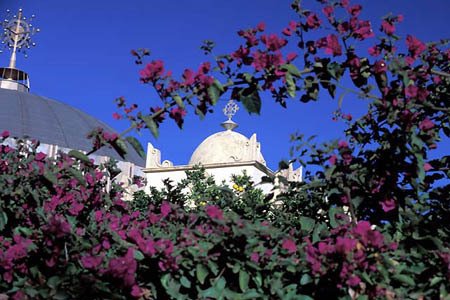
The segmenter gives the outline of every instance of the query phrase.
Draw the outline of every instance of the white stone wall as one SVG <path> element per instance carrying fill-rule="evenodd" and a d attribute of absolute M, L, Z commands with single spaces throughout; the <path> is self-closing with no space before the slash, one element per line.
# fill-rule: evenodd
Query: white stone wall
<path fill-rule="evenodd" d="M 207 174 L 213 176 L 217 185 L 224 181 L 232 187 L 231 179 L 232 175 L 242 175 L 245 170 L 247 175 L 251 177 L 255 184 L 258 184 L 258 188 L 262 189 L 265 193 L 269 193 L 272 189 L 272 185 L 266 183 L 264 184 L 259 184 L 263 176 L 269 175 L 252 165 L 236 165 L 238 166 L 229 165 L 227 166 L 204 166 Z M 159 189 L 164 187 L 163 182 L 165 179 L 170 178 L 175 183 L 179 183 L 182 179 L 186 178 L 185 170 L 192 170 L 193 166 L 179 166 L 168 168 L 148 169 L 144 169 L 144 173 L 146 173 L 147 185 L 146 190 L 148 192 L 150 185 Z"/>

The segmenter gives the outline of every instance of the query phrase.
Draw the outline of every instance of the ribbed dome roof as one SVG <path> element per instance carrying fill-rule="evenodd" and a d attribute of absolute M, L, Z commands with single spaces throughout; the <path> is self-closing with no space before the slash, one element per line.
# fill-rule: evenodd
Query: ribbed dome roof
<path fill-rule="evenodd" d="M 87 114 L 66 104 L 43 97 L 24 92 L 20 92 L 14 90 L 0 89 L 0 131 L 6 130 L 10 131 L 11 135 L 19 137 L 27 136 L 38 140 L 46 144 L 53 144 L 61 147 L 86 151 L 92 150 L 91 141 L 86 138 L 87 134 L 94 128 L 101 127 L 110 132 L 115 132 L 111 127 Z M 145 166 L 144 161 L 130 145 L 125 160 L 133 163 L 139 166 Z M 105 147 L 96 152 L 95 155 L 108 156 L 123 161 L 123 160 L 114 150 Z"/>
<path fill-rule="evenodd" d="M 256 134 L 250 139 L 239 133 L 230 130 L 226 130 L 214 134 L 205 139 L 196 149 L 192 155 L 189 164 L 192 165 L 202 164 L 203 165 L 219 163 L 246 162 L 253 161 L 257 161 L 265 165 L 265 161 L 260 151 L 260 145 L 256 142 Z"/>

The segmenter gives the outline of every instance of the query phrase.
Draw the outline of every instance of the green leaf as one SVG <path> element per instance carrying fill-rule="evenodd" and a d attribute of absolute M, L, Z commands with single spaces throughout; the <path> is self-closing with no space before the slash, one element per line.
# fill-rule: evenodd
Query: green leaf
<path fill-rule="evenodd" d="M 312 282 L 313 281 L 310 275 L 308 274 L 303 274 L 300 281 L 300 285 L 306 285 Z"/>
<path fill-rule="evenodd" d="M 258 286 L 256 287 L 261 287 L 262 285 L 262 281 L 263 283 L 262 277 L 260 273 L 261 272 L 257 272 L 255 277 L 253 279 L 255 283 Z"/>
<path fill-rule="evenodd" d="M 253 113 L 260 114 L 261 106 L 261 99 L 259 94 L 257 90 L 257 87 L 252 85 L 253 86 L 247 87 L 249 88 L 241 89 L 239 92 L 239 99 L 243 104 L 245 108 L 250 114 Z"/>
<path fill-rule="evenodd" d="M 65 292 L 61 290 L 58 290 L 54 296 L 53 295 L 53 299 L 58 300 L 67 300 L 72 298 Z"/>
<path fill-rule="evenodd" d="M 239 298 L 243 300 L 246 299 L 261 299 L 262 297 L 263 296 L 254 289 L 250 289 L 244 294 Z"/>
<path fill-rule="evenodd" d="M 181 285 L 187 288 L 190 288 L 191 287 L 191 283 L 189 279 L 184 276 L 182 276 L 180 280 Z"/>
<path fill-rule="evenodd" d="M 248 289 L 249 277 L 248 273 L 242 270 L 240 270 L 239 273 L 239 285 L 242 292 L 246 292 Z"/>
<path fill-rule="evenodd" d="M 342 107 L 343 100 L 345 96 L 347 93 L 348 92 L 344 92 L 339 96 L 338 101 L 338 108 L 341 109 Z"/>
<path fill-rule="evenodd" d="M 139 261 L 143 260 L 145 257 L 142 252 L 138 250 L 134 250 L 134 258 Z"/>
<path fill-rule="evenodd" d="M 215 286 L 216 286 L 219 291 L 220 289 L 220 291 L 224 289 L 226 285 L 226 281 L 224 277 L 220 277 L 216 282 Z"/>
<path fill-rule="evenodd" d="M 142 145 L 136 138 L 131 136 L 127 136 L 126 139 L 131 145 L 135 151 L 139 154 L 139 156 L 145 159 L 146 157 L 146 155 L 144 149 Z"/>
<path fill-rule="evenodd" d="M 124 140 L 120 138 L 118 138 L 111 144 L 116 151 L 123 159 L 125 155 L 126 155 L 128 151 L 127 146 Z"/>
<path fill-rule="evenodd" d="M 431 287 L 437 284 L 443 280 L 443 277 L 441 277 L 435 276 L 435 278 L 434 276 L 430 282 L 430 287 Z"/>
<path fill-rule="evenodd" d="M 154 120 L 151 116 L 141 116 L 141 118 L 145 123 L 148 129 L 150 129 L 151 132 L 154 137 L 157 138 L 159 137 L 159 132 L 157 123 Z"/>
<path fill-rule="evenodd" d="M 162 276 L 160 281 L 161 281 L 162 286 L 167 290 L 169 287 L 170 274 L 166 274 Z"/>
<path fill-rule="evenodd" d="M 53 276 L 51 277 L 47 280 L 47 284 L 50 288 L 55 289 L 56 289 L 59 284 L 60 284 L 61 280 L 62 279 L 58 276 Z"/>
<path fill-rule="evenodd" d="M 47 179 L 50 183 L 55 184 L 57 183 L 57 179 L 56 175 L 52 172 L 48 170 L 45 170 L 43 175 L 45 179 Z"/>
<path fill-rule="evenodd" d="M 336 85 L 332 84 L 329 84 L 327 88 L 328 91 L 330 95 L 334 100 L 335 97 Z"/>
<path fill-rule="evenodd" d="M 209 86 L 207 91 L 213 105 L 216 104 L 220 96 L 223 94 L 224 90 L 222 85 L 218 80 L 214 80 L 213 84 L 210 86 Z"/>
<path fill-rule="evenodd" d="M 33 234 L 33 230 L 30 229 L 30 228 L 18 226 L 18 227 L 15 228 L 14 231 L 15 234 L 22 234 L 26 236 L 29 236 Z M 0 216 L 0 230 L 2 230 L 1 225 L 1 213 Z"/>
<path fill-rule="evenodd" d="M 281 170 L 288 169 L 289 167 L 289 162 L 285 160 L 281 160 L 283 161 L 280 161 L 278 166 L 279 170 Z"/>
<path fill-rule="evenodd" d="M 179 95 L 175 95 L 172 97 L 176 103 L 179 107 L 184 109 L 185 107 L 185 105 L 182 99 Z"/>
<path fill-rule="evenodd" d="M 313 230 L 315 225 L 315 223 L 314 219 L 304 216 L 300 216 L 300 221 L 301 229 L 306 231 L 309 232 Z"/>
<path fill-rule="evenodd" d="M 87 164 L 91 164 L 91 162 L 88 156 L 81 152 L 76 150 L 70 150 L 68 153 L 69 156 L 79 160 Z"/>
<path fill-rule="evenodd" d="M 4 229 L 8 222 L 8 218 L 7 214 L 3 211 L 1 211 L 0 214 L 0 231 Z"/>
<path fill-rule="evenodd" d="M 207 276 L 209 271 L 208 270 L 206 267 L 200 264 L 198 264 L 196 268 L 196 276 L 198 281 L 202 284 L 204 284 L 205 280 L 205 279 Z"/>
<path fill-rule="evenodd" d="M 287 73 L 285 76 L 286 84 L 286 89 L 288 94 L 291 98 L 295 98 L 296 94 L 296 88 L 297 88 L 294 80 L 291 74 Z"/>
<path fill-rule="evenodd" d="M 373 282 L 370 277 L 366 272 L 363 272 L 362 274 L 362 278 L 367 282 L 372 285 L 373 285 Z"/>
<path fill-rule="evenodd" d="M 217 264 L 211 260 L 208 260 L 208 266 L 212 273 L 213 273 L 216 277 L 219 272 L 219 270 Z"/>
<path fill-rule="evenodd" d="M 25 286 L 24 288 L 24 292 L 29 296 L 33 298 L 35 298 L 39 293 L 39 291 L 34 288 L 30 286 Z"/>
<path fill-rule="evenodd" d="M 404 284 L 411 286 L 415 286 L 415 282 L 413 278 L 409 276 L 402 274 L 397 274 L 393 276 L 394 279 Z"/>
<path fill-rule="evenodd" d="M 81 171 L 75 168 L 69 168 L 68 171 L 81 185 L 85 186 L 86 182 L 85 183 L 85 179 Z"/>
<path fill-rule="evenodd" d="M 337 213 L 342 213 L 342 211 L 338 208 L 334 206 L 330 208 L 329 213 L 329 218 L 331 227 L 334 228 L 338 227 L 339 225 L 336 220 L 336 217 L 335 217 Z"/>
<path fill-rule="evenodd" d="M 312 242 L 315 243 L 321 240 L 321 236 L 322 232 L 326 230 L 327 228 L 327 226 L 323 223 L 321 223 L 317 226 L 316 226 L 313 232 Z"/>
<path fill-rule="evenodd" d="M 301 73 L 300 71 L 295 65 L 291 64 L 285 64 L 281 66 L 281 69 L 287 71 L 288 73 L 289 74 L 296 77 L 301 77 Z"/>
<path fill-rule="evenodd" d="M 335 62 L 332 62 L 327 65 L 327 70 L 328 72 L 334 79 L 339 80 L 340 78 L 343 74 L 345 69 L 342 68 L 341 65 Z"/>

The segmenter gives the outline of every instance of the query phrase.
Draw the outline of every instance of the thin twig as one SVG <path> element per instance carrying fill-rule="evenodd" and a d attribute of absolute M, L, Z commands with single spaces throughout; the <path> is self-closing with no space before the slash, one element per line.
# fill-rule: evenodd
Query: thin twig
<path fill-rule="evenodd" d="M 352 225 L 356 225 L 357 221 L 357 220 L 353 204 L 351 198 L 350 191 L 347 187 L 346 192 L 346 194 L 349 205 L 349 208 L 351 216 L 351 222 L 354 224 Z"/>
<path fill-rule="evenodd" d="M 449 73 L 437 70 L 432 69 L 429 71 L 433 74 L 445 77 L 450 78 L 450 74 Z"/>

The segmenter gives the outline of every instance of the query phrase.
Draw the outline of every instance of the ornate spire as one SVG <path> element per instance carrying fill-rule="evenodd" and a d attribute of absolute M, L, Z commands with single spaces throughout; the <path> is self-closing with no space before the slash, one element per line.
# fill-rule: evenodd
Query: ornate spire
<path fill-rule="evenodd" d="M 239 107 L 235 101 L 231 99 L 230 99 L 226 105 L 225 106 L 223 110 L 224 115 L 229 119 L 221 124 L 221 126 L 225 128 L 227 130 L 232 130 L 237 127 L 238 127 L 238 124 L 233 121 L 232 122 L 232 117 L 236 114 L 239 109 Z"/>
<path fill-rule="evenodd" d="M 26 58 L 26 49 L 30 49 L 31 47 L 37 45 L 31 41 L 31 37 L 40 30 L 32 26 L 31 22 L 35 17 L 33 14 L 29 20 L 23 16 L 22 9 L 19 9 L 17 15 L 13 15 L 11 19 L 6 18 L 2 23 L 3 31 L 1 38 L 3 44 L 12 51 L 9 66 L 9 68 L 16 68 L 16 56 L 17 52 L 23 52 Z M 10 14 L 9 9 L 6 13 Z"/>
<path fill-rule="evenodd" d="M 29 20 L 23 16 L 22 9 L 19 9 L 18 13 L 9 18 L 8 16 L 2 23 L 3 32 L 0 36 L 1 43 L 11 51 L 11 55 L 9 65 L 7 68 L 0 68 L 0 88 L 3 88 L 22 91 L 29 91 L 29 78 L 26 72 L 16 69 L 16 60 L 17 52 L 22 52 L 27 58 L 26 50 L 36 45 L 31 39 L 32 36 L 40 30 L 32 26 L 31 22 L 35 16 L 33 14 Z M 8 15 L 11 13 L 7 10 Z"/>

